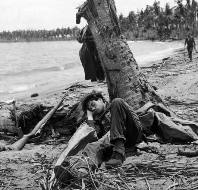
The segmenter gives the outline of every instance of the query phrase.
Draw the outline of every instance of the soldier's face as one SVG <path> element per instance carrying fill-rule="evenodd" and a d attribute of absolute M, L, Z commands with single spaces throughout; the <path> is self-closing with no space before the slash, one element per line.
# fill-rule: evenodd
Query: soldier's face
<path fill-rule="evenodd" d="M 92 111 L 94 114 L 98 114 L 103 112 L 105 108 L 105 104 L 101 98 L 97 99 L 99 100 L 93 100 L 89 101 L 88 106 L 88 110 Z"/>

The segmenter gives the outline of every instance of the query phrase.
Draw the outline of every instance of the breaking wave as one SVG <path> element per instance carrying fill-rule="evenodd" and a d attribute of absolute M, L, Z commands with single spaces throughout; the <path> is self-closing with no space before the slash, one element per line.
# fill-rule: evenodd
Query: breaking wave
<path fill-rule="evenodd" d="M 29 70 L 18 71 L 16 72 L 11 71 L 1 74 L 0 75 L 1 76 L 16 76 L 31 74 L 37 73 L 48 72 L 61 71 L 73 68 L 81 65 L 78 63 L 68 63 L 62 66 L 55 66 L 44 68 L 37 68 Z"/>

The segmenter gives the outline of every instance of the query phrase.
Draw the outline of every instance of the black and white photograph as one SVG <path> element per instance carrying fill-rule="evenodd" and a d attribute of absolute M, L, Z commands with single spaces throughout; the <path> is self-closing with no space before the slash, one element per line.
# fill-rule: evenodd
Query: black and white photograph
<path fill-rule="evenodd" d="M 176 190 L 198 190 L 198 53 L 197 49 L 198 39 L 198 0 L 67 0 L 0 0 L 0 176 L 0 190 Z"/>

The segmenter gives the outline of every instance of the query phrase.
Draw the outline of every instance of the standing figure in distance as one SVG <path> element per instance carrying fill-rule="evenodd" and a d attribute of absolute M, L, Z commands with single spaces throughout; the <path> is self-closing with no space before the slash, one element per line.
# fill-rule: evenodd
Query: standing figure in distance
<path fill-rule="evenodd" d="M 195 41 L 192 35 L 190 34 L 189 33 L 186 39 L 185 38 L 185 42 L 184 46 L 188 45 L 187 46 L 188 56 L 190 60 L 191 62 L 192 60 L 192 53 L 194 48 L 197 53 Z"/>

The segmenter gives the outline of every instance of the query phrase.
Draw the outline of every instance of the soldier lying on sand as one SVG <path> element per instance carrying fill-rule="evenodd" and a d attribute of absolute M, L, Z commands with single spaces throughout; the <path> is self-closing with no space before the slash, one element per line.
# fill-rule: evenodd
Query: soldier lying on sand
<path fill-rule="evenodd" d="M 65 157 L 64 165 L 73 166 L 69 169 L 74 171 L 72 173 L 81 173 L 86 174 L 88 170 L 88 166 L 93 170 L 101 166 L 104 161 L 106 168 L 115 168 L 122 165 L 122 164 L 125 159 L 126 150 L 135 150 L 135 146 L 139 143 L 146 140 L 146 136 L 155 134 L 164 141 L 169 142 L 184 142 L 184 143 L 198 140 L 198 124 L 190 121 L 180 119 L 176 117 L 172 117 L 172 114 L 162 105 L 155 105 L 150 102 L 138 110 L 134 111 L 122 98 L 116 98 L 109 104 L 104 98 L 101 93 L 94 92 L 87 95 L 82 102 L 82 107 L 87 117 L 87 123 L 89 126 L 94 128 L 97 133 L 98 140 L 87 144 L 84 149 L 79 152 L 73 157 Z M 64 171 L 59 168 L 55 171 L 56 178 L 60 179 L 60 175 L 63 176 Z"/>

